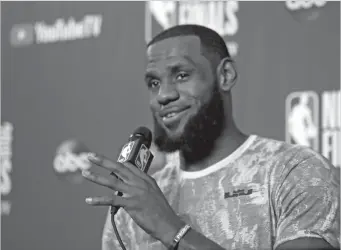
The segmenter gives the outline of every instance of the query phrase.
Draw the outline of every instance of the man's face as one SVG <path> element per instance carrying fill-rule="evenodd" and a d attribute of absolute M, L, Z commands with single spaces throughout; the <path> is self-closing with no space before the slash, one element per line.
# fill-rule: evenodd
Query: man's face
<path fill-rule="evenodd" d="M 150 91 L 150 106 L 154 119 L 154 129 L 155 143 L 161 151 L 169 152 L 180 150 L 192 152 L 198 142 L 205 144 L 205 142 L 214 140 L 211 135 L 216 133 L 222 125 L 223 115 L 223 106 L 216 79 L 209 61 L 202 53 L 200 39 L 195 36 L 184 36 L 165 39 L 150 46 L 147 53 L 148 61 L 146 72 L 146 82 Z M 213 129 L 217 131 L 210 131 Z"/>

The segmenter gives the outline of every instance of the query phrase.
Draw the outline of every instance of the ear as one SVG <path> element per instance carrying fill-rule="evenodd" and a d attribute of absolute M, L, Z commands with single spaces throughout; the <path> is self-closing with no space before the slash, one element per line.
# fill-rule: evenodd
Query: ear
<path fill-rule="evenodd" d="M 232 60 L 228 57 L 225 57 L 225 58 L 221 60 L 217 68 L 217 78 L 219 81 L 219 87 L 222 91 L 226 92 L 230 91 L 235 84 L 237 80 L 237 72 Z"/>

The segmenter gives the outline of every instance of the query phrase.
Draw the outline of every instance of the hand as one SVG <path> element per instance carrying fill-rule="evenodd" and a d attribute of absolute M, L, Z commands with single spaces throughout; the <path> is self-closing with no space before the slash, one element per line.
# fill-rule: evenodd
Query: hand
<path fill-rule="evenodd" d="M 147 233 L 167 246 L 169 246 L 178 230 L 185 224 L 176 214 L 171 207 L 154 179 L 130 163 L 122 163 L 114 162 L 102 156 L 90 154 L 88 159 L 93 163 L 108 170 L 116 175 L 117 177 L 109 175 L 105 177 L 87 171 L 83 171 L 83 176 L 87 179 L 99 185 L 107 187 L 113 190 L 122 192 L 125 196 L 121 197 L 116 195 L 109 197 L 106 196 L 87 198 L 86 202 L 91 205 L 98 206 L 121 206 L 139 226 Z"/>

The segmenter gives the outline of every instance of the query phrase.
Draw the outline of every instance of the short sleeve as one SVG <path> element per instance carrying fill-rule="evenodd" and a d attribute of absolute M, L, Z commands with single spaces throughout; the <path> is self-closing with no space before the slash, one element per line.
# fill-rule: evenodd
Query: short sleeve
<path fill-rule="evenodd" d="M 299 238 L 307 237 L 322 238 L 332 246 L 336 248 L 340 248 L 340 175 L 336 168 L 327 162 L 325 158 L 315 152 L 301 161 L 298 156 L 293 158 L 281 173 L 279 180 L 276 184 L 274 200 L 274 208 L 277 219 L 276 236 L 274 249 L 279 245 L 285 242 Z"/>

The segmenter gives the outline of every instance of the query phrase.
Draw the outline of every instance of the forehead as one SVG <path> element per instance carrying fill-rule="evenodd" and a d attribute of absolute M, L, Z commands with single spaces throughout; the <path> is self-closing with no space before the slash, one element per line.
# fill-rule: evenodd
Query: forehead
<path fill-rule="evenodd" d="M 200 38 L 191 34 L 190 36 L 181 36 L 168 38 L 161 41 L 155 43 L 148 47 L 147 53 L 148 65 L 150 67 L 155 66 L 159 63 L 168 61 L 175 58 L 180 59 L 188 59 L 193 62 L 198 64 L 202 63 L 206 59 L 203 54 L 202 49 Z"/>

